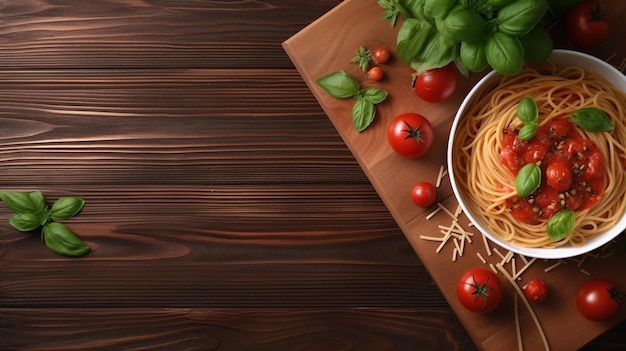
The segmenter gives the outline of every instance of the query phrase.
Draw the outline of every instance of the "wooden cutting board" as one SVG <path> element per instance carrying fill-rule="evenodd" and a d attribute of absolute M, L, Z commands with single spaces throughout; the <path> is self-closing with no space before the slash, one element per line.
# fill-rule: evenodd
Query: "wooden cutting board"
<path fill-rule="evenodd" d="M 372 49 L 378 46 L 386 46 L 395 54 L 395 39 L 400 23 L 393 29 L 387 20 L 381 18 L 382 10 L 375 0 L 347 0 L 283 43 L 284 48 L 393 216 L 397 223 L 479 348 L 486 350 L 512 350 L 518 347 L 514 311 L 515 288 L 503 278 L 505 297 L 500 307 L 492 313 L 481 315 L 466 311 L 458 302 L 454 290 L 460 274 L 471 267 L 488 266 L 503 262 L 503 268 L 512 276 L 523 270 L 516 283 L 520 287 L 533 278 L 540 278 L 548 284 L 551 296 L 541 304 L 533 305 L 533 309 L 547 338 L 550 349 L 567 351 L 577 349 L 626 318 L 626 308 L 622 308 L 619 316 L 607 322 L 589 322 L 578 314 L 575 304 L 575 295 L 580 285 L 592 277 L 603 277 L 613 280 L 622 290 L 626 290 L 626 269 L 613 269 L 617 267 L 626 267 L 626 256 L 612 252 L 612 247 L 605 247 L 585 256 L 564 260 L 529 260 L 514 254 L 513 259 L 504 261 L 500 255 L 507 257 L 507 252 L 492 243 L 485 245 L 481 234 L 471 227 L 462 214 L 458 221 L 464 229 L 473 234 L 471 243 L 466 242 L 462 255 L 453 260 L 455 245 L 452 240 L 443 243 L 423 239 L 423 236 L 442 237 L 440 226 L 450 226 L 453 218 L 442 209 L 432 215 L 441 206 L 453 213 L 458 206 L 447 177 L 443 176 L 438 194 L 438 204 L 425 210 L 412 204 L 409 192 L 415 183 L 423 180 L 435 183 L 439 177 L 441 167 L 445 166 L 447 142 L 453 117 L 467 92 L 484 74 L 474 74 L 469 78 L 463 78 L 454 97 L 444 103 L 434 104 L 420 101 L 411 90 L 411 76 L 409 66 L 395 59 L 383 66 L 386 75 L 382 82 L 370 81 L 356 65 L 349 63 L 360 45 Z M 362 87 L 377 86 L 389 92 L 389 98 L 377 107 L 377 114 L 372 125 L 362 133 L 356 132 L 351 121 L 352 100 L 341 100 L 333 98 L 315 84 L 315 80 L 336 70 L 343 70 L 359 80 Z M 416 160 L 403 158 L 393 152 L 386 141 L 386 128 L 391 119 L 403 112 L 417 112 L 429 118 L 436 130 L 436 143 L 426 157 Z M 626 24 L 622 21 L 612 21 L 611 36 L 606 44 L 591 53 L 617 66 L 621 66 L 626 55 L 626 48 L 619 43 L 626 34 Z M 519 317 L 524 350 L 543 350 L 544 346 L 529 311 L 519 302 Z M 604 0 L 613 19 L 626 17 L 626 2 L 615 0 Z M 558 25 L 553 30 L 558 34 L 560 29 Z M 478 254 L 486 260 L 484 264 Z"/>

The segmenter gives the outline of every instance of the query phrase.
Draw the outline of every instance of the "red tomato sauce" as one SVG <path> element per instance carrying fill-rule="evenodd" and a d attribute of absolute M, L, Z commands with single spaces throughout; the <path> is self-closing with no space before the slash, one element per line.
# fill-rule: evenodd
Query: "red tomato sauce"
<path fill-rule="evenodd" d="M 598 203 L 604 194 L 606 169 L 603 155 L 592 140 L 581 138 L 575 131 L 576 126 L 568 119 L 555 119 L 538 128 L 536 135 L 530 141 L 522 141 L 517 136 L 519 131 L 509 127 L 503 131 L 504 135 L 500 158 L 504 164 L 515 176 L 526 163 L 538 163 L 542 172 L 540 187 L 531 195 L 527 197 L 515 197 L 507 200 L 507 207 L 514 218 L 525 223 L 534 224 L 541 220 L 549 219 L 552 214 L 565 207 L 573 211 L 587 209 Z"/>

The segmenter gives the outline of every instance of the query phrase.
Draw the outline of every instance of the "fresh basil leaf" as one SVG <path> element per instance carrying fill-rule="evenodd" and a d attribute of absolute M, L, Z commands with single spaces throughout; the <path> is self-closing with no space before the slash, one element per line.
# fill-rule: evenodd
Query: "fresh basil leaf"
<path fill-rule="evenodd" d="M 66 226 L 58 222 L 51 222 L 44 226 L 42 232 L 44 243 L 48 248 L 57 253 L 65 256 L 76 257 L 83 256 L 90 252 L 90 246 L 88 245 L 77 236 Z"/>
<path fill-rule="evenodd" d="M 50 213 L 50 218 L 57 220 L 65 220 L 70 218 L 76 215 L 83 207 L 85 203 L 83 199 L 76 197 L 63 197 L 55 201 L 51 208 Z"/>
<path fill-rule="evenodd" d="M 11 226 L 20 231 L 24 232 L 31 231 L 38 228 L 41 224 L 41 215 L 33 213 L 17 213 L 9 218 L 9 222 Z"/>
<path fill-rule="evenodd" d="M 26 192 L 12 192 L 0 191 L 0 198 L 9 209 L 16 213 L 42 213 L 47 210 L 47 206 L 44 195 L 40 191 Z"/>
<path fill-rule="evenodd" d="M 536 123 L 528 123 L 530 124 L 525 124 L 520 130 L 518 134 L 518 139 L 522 140 L 523 141 L 527 141 L 533 138 L 536 134 L 536 133 L 538 126 Z"/>
<path fill-rule="evenodd" d="M 353 97 L 360 89 L 358 81 L 353 77 L 349 75 L 344 71 L 338 71 L 320 78 L 315 82 L 321 87 L 331 96 L 335 98 L 344 99 Z"/>
<path fill-rule="evenodd" d="M 571 118 L 577 125 L 586 130 L 592 132 L 607 132 L 612 130 L 615 128 L 614 124 L 610 121 L 609 117 L 602 111 L 596 108 L 590 107 L 582 108 L 578 110 L 572 114 Z"/>
<path fill-rule="evenodd" d="M 426 20 L 411 18 L 407 18 L 400 28 L 397 37 L 397 55 L 399 60 L 406 63 L 410 63 L 422 52 L 432 35 L 436 34 L 436 28 Z"/>
<path fill-rule="evenodd" d="M 443 67 L 452 62 L 457 56 L 459 44 L 456 40 L 452 39 L 441 34 L 435 30 L 428 43 L 424 49 L 420 53 L 409 65 L 418 72 L 422 72 L 433 69 Z"/>
<path fill-rule="evenodd" d="M 545 0 L 527 0 L 521 1 L 517 0 L 500 9 L 497 16 L 498 30 L 503 33 L 514 36 L 520 36 L 527 33 L 536 25 L 537 25 L 549 8 L 548 2 Z"/>
<path fill-rule="evenodd" d="M 538 118 L 538 107 L 534 99 L 528 96 L 523 97 L 518 104 L 517 111 L 517 116 L 523 123 L 527 124 L 536 123 Z"/>
<path fill-rule="evenodd" d="M 470 71 L 474 72 L 478 72 L 482 71 L 487 68 L 488 64 L 486 57 L 485 50 L 485 43 L 482 41 L 471 42 L 469 41 L 461 42 L 459 55 L 462 62 Z"/>
<path fill-rule="evenodd" d="M 352 118 L 355 129 L 359 132 L 361 132 L 367 128 L 372 122 L 374 118 L 376 112 L 375 105 L 366 99 L 362 97 L 357 97 L 352 111 Z"/>
<path fill-rule="evenodd" d="M 541 183 L 541 170 L 539 166 L 535 163 L 529 163 L 522 167 L 519 171 L 515 181 L 515 185 L 516 191 L 519 196 L 524 197 L 528 196 L 535 192 L 539 187 Z"/>
<path fill-rule="evenodd" d="M 546 230 L 549 238 L 553 241 L 557 241 L 561 240 L 566 237 L 574 230 L 575 224 L 575 215 L 573 211 L 565 209 L 563 209 L 558 212 L 552 215 L 548 221 Z"/>
<path fill-rule="evenodd" d="M 458 0 L 423 0 L 423 11 L 425 16 L 431 18 L 439 18 L 443 17 L 448 14 L 448 13 L 458 2 Z"/>
<path fill-rule="evenodd" d="M 478 41 L 483 40 L 486 28 L 486 23 L 479 13 L 464 5 L 457 5 L 444 17 L 436 19 L 435 23 L 439 32 L 457 41 Z"/>
<path fill-rule="evenodd" d="M 371 87 L 372 88 L 367 88 L 360 91 L 359 90 L 358 96 L 362 97 L 368 101 L 373 104 L 378 104 L 382 102 L 387 98 L 388 94 L 386 91 L 379 88 Z"/>
<path fill-rule="evenodd" d="M 505 75 L 514 75 L 520 72 L 523 67 L 524 61 L 524 50 L 518 38 L 499 32 L 494 32 L 487 40 L 485 46 L 485 51 L 487 60 L 490 66 L 499 73 Z"/>

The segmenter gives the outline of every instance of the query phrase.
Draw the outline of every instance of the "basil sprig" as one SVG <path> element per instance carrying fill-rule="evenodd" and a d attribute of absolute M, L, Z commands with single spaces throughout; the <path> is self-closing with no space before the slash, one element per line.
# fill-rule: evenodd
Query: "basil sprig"
<path fill-rule="evenodd" d="M 516 113 L 518 117 L 524 124 L 519 133 L 518 136 L 519 139 L 525 141 L 532 139 L 535 135 L 538 127 L 538 107 L 536 103 L 532 97 L 526 96 L 519 102 Z"/>
<path fill-rule="evenodd" d="M 15 213 L 9 219 L 9 223 L 16 229 L 23 232 L 32 231 L 41 227 L 41 233 L 44 244 L 52 251 L 65 256 L 76 257 L 83 256 L 90 252 L 90 247 L 63 224 L 53 221 L 70 219 L 80 212 L 86 202 L 82 199 L 77 197 L 61 197 L 49 207 L 44 196 L 40 191 L 26 192 L 12 192 L 0 191 L 0 198 L 9 209 Z"/>
<path fill-rule="evenodd" d="M 519 196 L 524 197 L 528 196 L 535 192 L 539 187 L 541 183 L 541 170 L 539 166 L 535 163 L 528 163 L 520 169 L 517 176 L 515 181 L 515 185 L 516 191 Z"/>
<path fill-rule="evenodd" d="M 574 230 L 575 224 L 575 214 L 572 210 L 566 209 L 561 209 L 560 211 L 553 214 L 548 221 L 546 230 L 549 238 L 553 241 L 558 241 L 566 237 Z"/>
<path fill-rule="evenodd" d="M 373 122 L 376 112 L 375 104 L 376 105 L 384 101 L 388 95 L 386 91 L 379 88 L 373 87 L 361 89 L 358 81 L 344 71 L 337 71 L 320 78 L 315 82 L 321 87 L 332 97 L 342 99 L 353 98 L 356 100 L 352 110 L 352 118 L 353 124 L 357 131 L 362 132 Z"/>

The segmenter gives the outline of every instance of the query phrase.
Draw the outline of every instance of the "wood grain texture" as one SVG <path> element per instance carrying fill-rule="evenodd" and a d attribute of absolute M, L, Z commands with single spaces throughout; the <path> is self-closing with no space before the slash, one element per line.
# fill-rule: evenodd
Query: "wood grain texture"
<path fill-rule="evenodd" d="M 6 224 L 10 213 L 0 205 L 0 350 L 285 350 L 476 350 L 475 346 L 394 221 L 382 201 L 281 47 L 283 41 L 335 6 L 341 1 L 142 1 L 0 0 L 0 189 L 44 191 L 49 201 L 68 195 L 82 196 L 88 202 L 82 213 L 65 223 L 92 246 L 93 252 L 81 259 L 65 259 L 46 250 L 36 233 L 18 233 Z M 625 336 L 623 325 L 589 347 L 618 347 Z"/>

